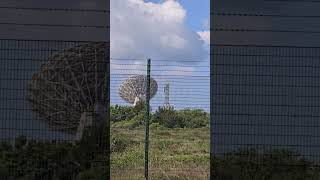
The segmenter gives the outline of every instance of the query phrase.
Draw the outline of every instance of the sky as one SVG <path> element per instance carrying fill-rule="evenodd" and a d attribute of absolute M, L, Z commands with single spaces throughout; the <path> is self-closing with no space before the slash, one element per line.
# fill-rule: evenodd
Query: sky
<path fill-rule="evenodd" d="M 210 13 L 209 0 L 201 0 L 197 1 L 183 0 L 178 1 L 172 0 L 163 1 L 123 0 L 111 0 L 111 75 L 111 102 L 114 104 L 127 104 L 116 94 L 121 83 L 131 74 L 141 74 L 145 73 L 145 63 L 147 58 L 151 58 L 152 66 L 152 76 L 158 83 L 158 94 L 152 99 L 153 107 L 161 106 L 164 100 L 163 89 L 165 83 L 170 83 L 170 92 L 171 103 L 177 108 L 199 108 L 209 110 L 209 54 L 208 50 L 209 42 L 209 17 Z M 124 61 L 132 65 L 118 65 L 124 63 L 123 59 L 134 59 L 131 61 Z"/>
<path fill-rule="evenodd" d="M 191 107 L 208 108 L 209 101 L 208 52 L 208 45 L 205 40 L 205 34 L 202 39 L 200 34 L 209 29 L 205 24 L 209 16 L 209 6 L 203 9 L 209 1 L 200 0 L 196 1 L 171 1 L 152 3 L 139 0 L 111 0 L 111 56 L 125 58 L 137 58 L 141 61 L 113 61 L 119 64 L 131 63 L 130 66 L 113 64 L 111 82 L 111 102 L 124 103 L 117 94 L 118 87 L 128 76 L 120 74 L 140 73 L 145 71 L 144 63 L 146 58 L 170 60 L 168 61 L 153 61 L 153 76 L 159 83 L 158 95 L 152 99 L 153 107 L 163 104 L 163 87 L 166 82 L 171 82 L 171 103 L 180 108 Z M 73 44 L 61 42 L 59 40 L 67 41 L 71 40 L 87 40 L 91 41 L 102 40 L 108 40 L 109 36 L 106 32 L 106 28 L 85 28 L 33 26 L 17 26 L 5 24 L 0 24 L 1 30 L 0 39 L 22 39 L 45 40 L 55 40 L 51 43 L 36 41 L 19 42 L 0 40 L 0 48 L 16 48 L 20 51 L 0 51 L 0 66 L 6 71 L 0 71 L 0 86 L 9 88 L 0 90 L 0 98 L 9 100 L 0 101 L 0 134 L 2 138 L 11 138 L 20 134 L 24 134 L 33 138 L 64 138 L 65 135 L 55 132 L 48 132 L 48 127 L 45 122 L 39 120 L 35 113 L 28 110 L 29 105 L 26 99 L 26 92 L 25 88 L 34 71 L 39 70 L 41 64 L 46 62 L 51 55 L 53 49 L 67 48 Z M 102 13 L 62 12 L 23 10 L 1 9 L 0 14 L 0 23 L 14 22 L 18 24 L 58 24 L 108 26 L 108 17 Z M 51 8 L 77 8 L 106 9 L 105 0 L 81 0 L 65 1 L 61 0 L 53 1 L 29 0 L 23 1 L 12 0 L 0 2 L 0 6 Z M 28 50 L 32 48 L 44 48 L 48 51 Z M 27 59 L 22 62 L 17 59 L 22 57 Z M 11 92 L 10 88 L 15 88 L 20 90 Z M 33 61 L 28 59 L 40 59 L 44 61 Z M 18 70 L 27 68 L 26 72 Z M 17 58 L 14 62 L 9 58 Z M 189 62 L 192 58 L 195 62 Z M 159 65 L 171 65 L 165 67 Z"/>
<path fill-rule="evenodd" d="M 177 57 L 186 59 L 188 58 L 203 59 L 207 57 L 202 47 L 203 43 L 200 38 L 203 38 L 208 42 L 207 36 L 199 36 L 199 33 L 206 27 L 205 23 L 209 16 L 209 7 L 207 7 L 207 16 L 195 15 L 200 12 L 197 8 L 192 8 L 190 2 L 184 4 L 181 2 L 173 0 L 162 1 L 157 3 L 153 2 L 148 2 L 141 0 L 111 0 L 111 56 L 119 58 L 121 57 L 142 58 L 148 57 L 157 59 L 158 58 L 177 59 Z M 200 2 L 195 2 L 192 4 L 196 4 Z M 187 9 L 187 4 L 190 8 Z"/>

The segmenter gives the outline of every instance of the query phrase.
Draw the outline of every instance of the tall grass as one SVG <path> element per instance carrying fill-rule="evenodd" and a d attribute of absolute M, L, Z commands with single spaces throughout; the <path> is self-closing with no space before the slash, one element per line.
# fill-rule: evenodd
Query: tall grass
<path fill-rule="evenodd" d="M 197 128 L 193 129 L 189 128 L 169 129 L 156 125 L 152 125 L 150 131 L 150 148 L 149 157 L 150 161 L 149 168 L 150 179 L 157 179 L 209 179 L 210 159 L 210 137 L 209 128 Z M 122 151 L 113 151 L 111 155 L 111 167 L 112 179 L 122 179 L 127 180 L 143 179 L 144 167 L 144 130 L 142 126 L 134 129 L 130 129 L 124 126 L 114 123 L 112 127 L 112 135 L 113 139 L 120 139 L 128 144 Z"/>

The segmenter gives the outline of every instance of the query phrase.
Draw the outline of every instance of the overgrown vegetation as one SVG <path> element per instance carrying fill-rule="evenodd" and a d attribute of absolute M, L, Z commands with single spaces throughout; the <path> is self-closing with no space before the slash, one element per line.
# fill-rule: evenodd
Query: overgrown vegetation
<path fill-rule="evenodd" d="M 39 142 L 28 140 L 24 137 L 18 137 L 13 144 L 2 142 L 0 146 L 0 178 L 7 180 L 93 180 L 106 179 L 107 159 L 106 153 L 98 150 L 103 146 L 99 140 L 101 135 L 101 128 L 86 131 L 83 140 L 75 144 L 64 142 Z M 155 179 L 209 179 L 210 143 L 209 114 L 201 110 L 194 110 L 190 109 L 178 110 L 160 107 L 152 114 L 152 123 L 150 127 L 150 178 Z M 211 175 L 217 179 L 227 180 L 320 180 L 320 168 L 299 154 L 286 150 L 259 151 L 254 149 L 245 149 L 214 157 L 211 162 L 212 170 Z M 144 155 L 144 134 L 143 123 L 145 111 L 143 105 L 134 108 L 127 106 L 113 106 L 111 110 L 112 114 L 111 159 L 111 165 L 112 179 L 136 180 L 143 179 Z"/>
<path fill-rule="evenodd" d="M 209 127 L 209 114 L 201 109 L 191 109 L 175 110 L 174 107 L 160 107 L 153 113 L 151 113 L 151 123 L 157 123 L 164 127 L 169 128 L 194 128 Z M 122 122 L 122 125 L 132 128 L 138 127 L 139 125 L 143 125 L 145 111 L 143 110 L 144 106 L 140 107 L 140 106 L 135 107 L 127 106 L 120 106 L 116 105 L 111 107 L 111 120 L 114 122 Z"/>
<path fill-rule="evenodd" d="M 106 172 L 109 167 L 106 165 L 107 157 L 106 153 L 102 147 L 104 145 L 99 138 L 99 133 L 98 129 L 91 130 L 86 132 L 82 141 L 75 144 L 64 142 L 66 143 L 44 142 L 38 142 L 31 140 L 29 141 L 23 136 L 16 138 L 14 145 L 12 143 L 2 142 L 0 146 L 0 178 L 7 180 L 74 180 L 90 180 L 105 179 L 107 175 Z M 108 138 L 106 137 L 103 141 L 104 141 Z"/>
<path fill-rule="evenodd" d="M 151 177 L 154 179 L 209 179 L 210 157 L 209 158 L 210 143 L 209 114 L 201 110 L 195 109 L 190 109 L 176 110 L 172 107 L 168 108 L 160 107 L 152 114 L 152 123 L 150 127 L 150 161 Z M 268 151 L 260 151 L 253 149 L 242 149 L 237 151 L 215 157 L 211 162 L 212 169 L 211 176 L 218 180 L 320 180 L 320 168 L 313 161 L 305 159 L 302 155 L 283 149 L 276 149 Z M 131 119 L 114 122 L 112 127 L 112 131 L 117 137 L 118 150 L 112 152 L 112 176 L 116 179 L 143 179 L 143 171 L 144 133 L 143 126 L 132 126 L 133 122 L 139 122 L 143 121 L 143 112 Z M 123 144 L 130 144 L 130 146 L 123 146 Z"/>
<path fill-rule="evenodd" d="M 135 109 L 130 106 L 124 106 L 114 105 L 116 106 L 111 106 L 110 110 L 111 114 L 111 118 L 113 122 L 126 121 L 128 121 L 135 117 L 135 116 L 139 113 L 135 111 Z"/>
<path fill-rule="evenodd" d="M 101 142 L 97 141 L 102 134 L 96 133 L 101 131 L 101 126 L 96 129 L 87 130 L 82 141 L 74 144 L 70 142 L 40 142 L 32 140 L 28 140 L 22 136 L 15 139 L 15 143 L 3 142 L 0 145 L 0 177 L 7 180 L 67 180 L 73 179 L 77 180 L 102 179 L 106 176 L 107 162 L 107 156 L 105 152 L 100 151 Z M 170 175 L 170 167 L 164 167 L 161 165 L 168 164 L 179 166 L 186 164 L 188 169 L 194 168 L 199 166 L 202 172 L 204 167 L 208 167 L 208 163 L 209 149 L 209 129 L 205 128 L 208 133 L 200 135 L 205 131 L 196 129 L 185 132 L 182 128 L 188 128 L 203 127 L 207 126 L 209 121 L 207 113 L 200 110 L 179 110 L 159 108 L 155 113 L 151 113 L 152 120 L 150 126 L 152 130 L 151 135 L 152 140 L 151 145 L 152 160 L 154 163 L 152 167 L 157 169 L 163 168 L 158 178 L 169 176 L 175 177 L 178 174 Z M 134 107 L 126 106 L 111 106 L 111 119 L 115 128 L 112 132 L 111 143 L 111 150 L 113 155 L 117 157 L 112 160 L 113 166 L 119 169 L 128 168 L 143 168 L 143 127 L 145 112 L 145 107 L 143 102 Z M 194 142 L 194 149 L 191 153 L 191 147 L 194 137 L 202 142 Z M 191 138 L 187 148 L 186 144 L 187 138 Z M 163 155 L 162 157 L 154 156 L 159 154 Z M 199 152 L 192 156 L 192 152 Z M 202 135 L 206 136 L 204 139 Z"/>
<path fill-rule="evenodd" d="M 206 127 L 200 128 L 166 128 L 154 122 L 150 127 L 150 149 L 149 154 L 150 168 L 150 179 L 171 179 L 182 180 L 187 179 L 198 180 L 209 179 L 210 165 L 210 129 Z M 112 143 L 117 147 L 118 151 L 113 151 L 111 155 L 111 167 L 112 179 L 117 180 L 139 180 L 143 179 L 144 157 L 144 129 L 138 127 L 133 129 L 129 129 L 126 127 L 120 127 L 118 122 L 113 124 L 112 131 L 116 143 Z"/>
<path fill-rule="evenodd" d="M 150 179 L 209 179 L 210 136 L 209 129 L 209 114 L 199 109 L 194 110 L 192 109 L 176 110 L 172 107 L 159 107 L 156 111 L 151 113 L 150 132 L 150 150 L 149 154 L 150 164 Z M 112 152 L 111 156 L 112 178 L 124 180 L 135 180 L 143 179 L 144 157 L 144 131 L 145 105 L 142 103 L 135 107 L 125 106 L 114 106 L 112 113 L 112 137 L 111 146 Z M 128 113 L 128 115 L 123 114 Z"/>
<path fill-rule="evenodd" d="M 212 176 L 216 179 L 231 180 L 276 180 L 316 180 L 320 179 L 320 171 L 319 167 L 312 162 L 307 160 L 300 155 L 291 151 L 286 150 L 282 149 L 276 149 L 269 151 L 258 151 L 254 149 L 250 149 L 248 150 L 239 150 L 235 152 L 224 155 L 218 156 L 213 159 L 210 166 L 214 167 L 212 172 Z"/>

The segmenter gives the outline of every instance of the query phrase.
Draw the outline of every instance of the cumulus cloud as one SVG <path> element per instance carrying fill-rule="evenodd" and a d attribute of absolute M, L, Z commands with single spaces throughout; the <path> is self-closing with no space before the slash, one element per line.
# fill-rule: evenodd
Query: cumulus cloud
<path fill-rule="evenodd" d="M 189 29 L 186 24 L 186 11 L 180 3 L 174 0 L 168 0 L 160 3 L 146 2 L 143 0 L 111 0 L 111 57 L 122 58 L 144 58 L 149 57 L 153 59 L 169 59 L 174 61 L 175 59 L 184 60 L 193 59 L 200 60 L 204 60 L 207 54 L 203 46 L 204 42 L 200 39 L 200 34 Z"/>
<path fill-rule="evenodd" d="M 210 31 L 199 31 L 198 33 L 201 38 L 201 40 L 203 40 L 206 44 L 207 45 L 211 44 L 210 43 Z"/>

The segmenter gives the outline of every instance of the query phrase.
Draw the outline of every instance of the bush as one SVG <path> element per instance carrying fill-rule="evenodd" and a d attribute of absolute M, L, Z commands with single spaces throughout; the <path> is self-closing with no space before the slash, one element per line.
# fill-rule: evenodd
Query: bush
<path fill-rule="evenodd" d="M 186 109 L 178 111 L 176 109 L 175 111 L 173 107 L 159 107 L 157 111 L 154 113 L 152 121 L 154 123 L 158 123 L 163 126 L 169 128 L 198 128 L 207 126 L 209 123 L 209 114 L 199 109 L 191 110 L 193 109 Z"/>
<path fill-rule="evenodd" d="M 209 114 L 203 110 L 201 109 L 183 109 L 185 110 L 178 111 L 179 116 L 180 116 L 184 119 L 185 127 L 192 128 L 197 128 L 204 127 L 208 125 L 210 120 L 209 119 Z"/>
<path fill-rule="evenodd" d="M 143 101 L 139 101 L 137 105 L 133 107 L 134 106 L 121 106 L 117 105 L 113 106 L 110 107 L 110 111 L 111 121 L 113 122 L 128 121 L 132 119 L 136 116 L 144 112 L 145 108 L 145 104 Z"/>
<path fill-rule="evenodd" d="M 169 128 L 181 128 L 185 127 L 185 124 L 183 118 L 175 111 L 173 107 L 159 107 L 157 111 L 154 114 L 152 120 L 153 123 L 158 123 L 163 126 Z"/>
<path fill-rule="evenodd" d="M 248 150 L 240 150 L 236 152 L 223 155 L 216 157 L 212 160 L 212 175 L 215 179 L 232 180 L 254 180 L 258 179 L 265 180 L 307 180 L 320 179 L 319 172 L 311 162 L 306 160 L 300 155 L 287 150 L 274 150 L 270 151 L 260 152 L 254 149 L 250 149 Z"/>
<path fill-rule="evenodd" d="M 144 120 L 145 116 L 144 113 L 141 113 L 137 115 L 131 119 L 130 120 L 117 122 L 113 124 L 113 127 L 119 127 L 123 128 L 134 129 L 138 127 L 140 127 L 144 124 Z"/>
<path fill-rule="evenodd" d="M 138 114 L 145 110 L 146 106 L 146 102 L 143 100 L 138 101 L 137 103 L 133 108 L 134 112 L 137 114 Z"/>
<path fill-rule="evenodd" d="M 133 107 L 129 106 L 123 106 L 115 105 L 110 107 L 110 111 L 111 121 L 116 122 L 122 121 L 126 121 L 130 120 L 135 116 L 137 115 L 136 111 Z"/>
<path fill-rule="evenodd" d="M 91 168 L 93 168 L 94 162 L 105 162 L 106 155 L 104 150 L 99 147 L 104 147 L 104 143 L 100 143 L 100 133 L 101 127 L 97 128 L 98 129 L 92 128 L 92 132 L 84 134 L 84 138 L 75 144 L 67 143 L 43 142 L 29 141 L 24 137 L 20 137 L 16 138 L 14 146 L 8 143 L 0 143 L 0 179 L 40 180 L 44 179 L 51 180 L 65 180 L 74 179 L 80 173 L 86 171 Z M 96 177 L 100 177 L 100 175 L 96 173 Z M 105 167 L 104 169 L 110 169 Z M 90 136 L 86 135 L 90 134 Z M 110 138 L 106 138 L 105 140 Z"/>
<path fill-rule="evenodd" d="M 193 109 L 175 110 L 174 107 L 158 107 L 155 113 L 150 113 L 151 119 L 150 124 L 154 123 L 158 123 L 162 126 L 168 128 L 196 128 L 205 127 L 209 125 L 209 113 L 206 112 L 200 109 Z M 132 128 L 138 127 L 144 124 L 145 112 L 145 103 L 141 102 L 134 107 L 124 106 L 120 106 L 116 105 L 111 108 L 111 118 L 113 122 L 117 122 L 116 126 Z"/>

